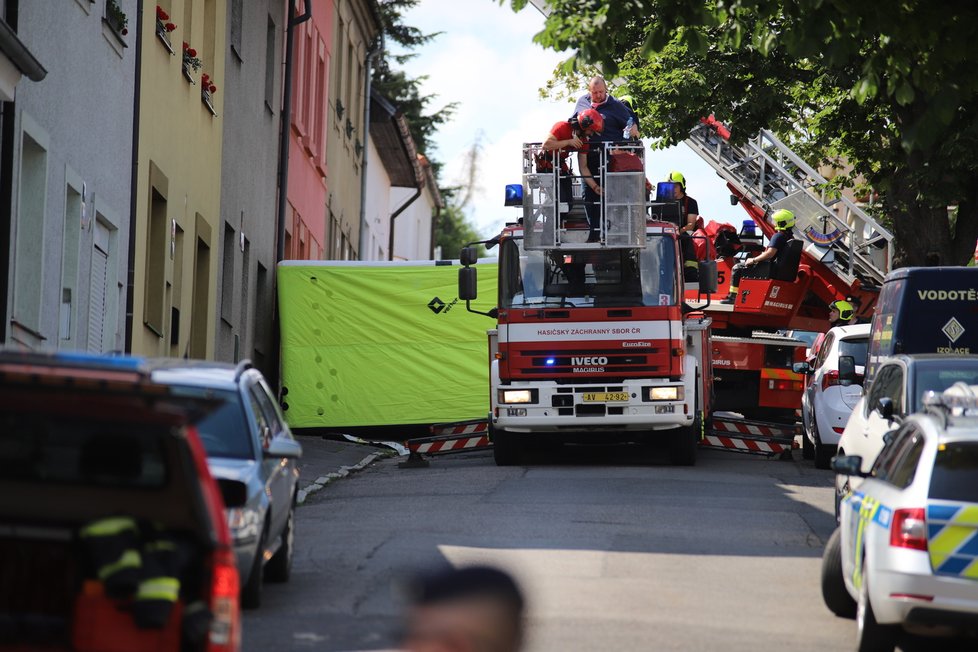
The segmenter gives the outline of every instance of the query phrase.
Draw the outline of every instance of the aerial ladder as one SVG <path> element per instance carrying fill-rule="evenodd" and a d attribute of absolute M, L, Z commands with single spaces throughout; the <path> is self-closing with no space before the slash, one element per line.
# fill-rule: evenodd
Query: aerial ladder
<path fill-rule="evenodd" d="M 849 287 L 878 288 L 891 267 L 893 256 L 893 235 L 849 198 L 828 193 L 828 181 L 771 132 L 765 129 L 742 145 L 730 143 L 730 131 L 711 115 L 694 127 L 685 143 L 705 160 L 725 181 L 739 199 L 753 205 L 744 207 L 753 214 L 770 214 L 782 208 L 793 211 L 796 218 L 796 232 L 805 242 L 806 260 L 820 263 Z M 756 220 L 769 238 L 773 230 L 765 220 Z"/>

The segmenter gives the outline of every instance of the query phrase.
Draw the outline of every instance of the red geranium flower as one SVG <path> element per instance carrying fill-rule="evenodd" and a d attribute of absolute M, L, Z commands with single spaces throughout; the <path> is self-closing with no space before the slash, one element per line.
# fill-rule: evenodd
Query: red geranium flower
<path fill-rule="evenodd" d="M 169 20 L 168 14 L 163 10 L 161 6 L 157 5 L 157 18 L 161 21 L 165 21 Z"/>
<path fill-rule="evenodd" d="M 171 32 L 175 30 L 177 26 L 175 24 L 171 22 L 167 22 L 165 25 L 166 31 Z"/>

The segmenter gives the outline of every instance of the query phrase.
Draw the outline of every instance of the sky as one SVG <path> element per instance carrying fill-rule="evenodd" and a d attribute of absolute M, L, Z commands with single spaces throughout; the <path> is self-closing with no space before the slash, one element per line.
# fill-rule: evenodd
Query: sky
<path fill-rule="evenodd" d="M 502 6 L 497 0 L 423 0 L 403 17 L 404 23 L 427 33 L 443 32 L 430 43 L 417 50 L 417 56 L 403 66 L 411 77 L 427 76 L 421 92 L 438 96 L 428 105 L 431 112 L 453 102 L 459 103 L 453 119 L 439 128 L 433 157 L 444 164 L 441 176 L 442 187 L 461 183 L 464 156 L 481 137 L 482 155 L 478 180 L 479 190 L 466 214 L 469 221 L 483 238 L 495 235 L 507 221 L 518 219 L 521 209 L 503 206 L 505 185 L 521 181 L 521 147 L 524 142 L 542 142 L 555 122 L 569 118 L 574 108 L 571 101 L 556 102 L 540 98 L 539 89 L 545 86 L 563 56 L 533 43 L 532 37 L 543 28 L 544 17 L 529 4 L 517 15 L 506 0 Z M 684 173 L 689 196 L 697 199 L 702 217 L 739 225 L 747 216 L 740 207 L 730 207 L 728 189 L 709 165 L 684 144 L 667 150 L 648 151 L 646 159 L 647 177 L 653 181 L 664 180 L 672 169 Z"/>

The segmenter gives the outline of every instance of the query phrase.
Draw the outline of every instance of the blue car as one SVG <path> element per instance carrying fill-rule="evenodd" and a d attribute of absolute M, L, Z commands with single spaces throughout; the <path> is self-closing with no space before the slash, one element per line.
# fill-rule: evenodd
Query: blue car
<path fill-rule="evenodd" d="M 206 450 L 209 469 L 224 493 L 227 503 L 243 506 L 225 509 L 241 580 L 241 605 L 247 608 L 257 608 L 261 602 L 263 580 L 282 582 L 289 580 L 294 552 L 294 512 L 297 498 L 299 473 L 296 460 L 301 456 L 301 446 L 292 436 L 264 376 L 246 360 L 236 365 L 215 362 L 175 359 L 150 360 L 153 381 L 170 386 L 174 391 L 223 399 L 223 405 L 195 425 Z"/>

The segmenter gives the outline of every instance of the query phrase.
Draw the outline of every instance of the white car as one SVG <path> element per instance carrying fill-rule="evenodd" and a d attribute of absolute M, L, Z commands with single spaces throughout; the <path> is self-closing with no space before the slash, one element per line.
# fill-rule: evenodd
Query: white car
<path fill-rule="evenodd" d="M 897 427 L 907 415 L 920 409 L 922 396 L 929 391 L 941 392 L 955 383 L 978 384 L 978 356 L 972 355 L 957 356 L 938 354 L 900 354 L 885 359 L 877 366 L 875 378 L 863 397 L 853 410 L 838 443 L 838 455 L 858 455 L 863 459 L 862 471 L 868 473 L 883 444 L 884 434 Z M 859 485 L 862 478 L 841 474 L 836 476 L 836 517 L 840 497 Z"/>
<path fill-rule="evenodd" d="M 793 368 L 795 372 L 807 374 L 807 384 L 802 397 L 802 422 L 804 427 L 802 452 L 805 459 L 814 459 L 816 468 L 827 469 L 851 413 L 862 395 L 862 380 L 869 345 L 870 324 L 858 324 L 831 328 L 824 336 L 812 362 L 796 363 Z"/>
<path fill-rule="evenodd" d="M 974 635 L 978 630 L 978 386 L 957 385 L 937 396 L 940 402 L 908 417 L 885 445 L 868 475 L 859 470 L 862 460 L 857 456 L 838 456 L 832 466 L 840 473 L 867 476 L 857 491 L 847 495 L 841 504 L 840 525 L 827 542 L 822 565 L 822 592 L 825 605 L 838 616 L 857 617 L 858 650 L 893 650 L 903 630 L 918 635 Z"/>

